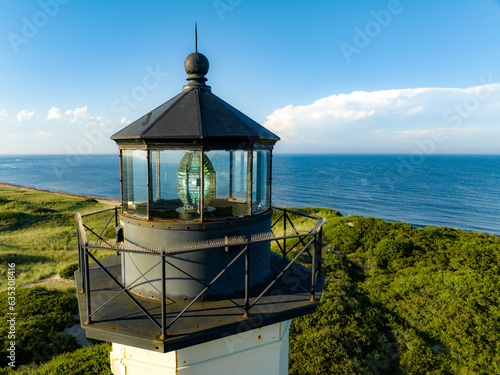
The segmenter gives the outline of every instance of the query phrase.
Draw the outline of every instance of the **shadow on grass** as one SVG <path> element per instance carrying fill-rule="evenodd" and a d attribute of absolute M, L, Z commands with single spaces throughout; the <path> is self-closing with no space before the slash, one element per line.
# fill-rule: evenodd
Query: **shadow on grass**
<path fill-rule="evenodd" d="M 4 254 L 0 254 L 0 264 L 15 263 L 16 266 L 25 264 L 44 263 L 53 260 L 49 257 L 40 255 L 31 255 L 15 253 L 8 253 Z"/>
<path fill-rule="evenodd" d="M 30 214 L 22 212 L 14 211 L 4 211 L 0 213 L 0 231 L 11 232 L 17 230 L 23 229 L 46 219 L 44 216 Z"/>

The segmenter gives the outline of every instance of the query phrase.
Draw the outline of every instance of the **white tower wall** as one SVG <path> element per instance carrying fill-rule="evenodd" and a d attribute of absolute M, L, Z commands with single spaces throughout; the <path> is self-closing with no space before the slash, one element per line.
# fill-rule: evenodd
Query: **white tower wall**
<path fill-rule="evenodd" d="M 179 374 L 188 375 L 219 375 L 223 374 L 282 375 L 288 375 L 288 360 L 289 330 L 291 319 L 282 322 L 193 346 L 165 353 L 161 353 L 119 344 L 113 343 L 113 349 L 110 354 L 112 371 L 114 375 L 174 375 Z"/>

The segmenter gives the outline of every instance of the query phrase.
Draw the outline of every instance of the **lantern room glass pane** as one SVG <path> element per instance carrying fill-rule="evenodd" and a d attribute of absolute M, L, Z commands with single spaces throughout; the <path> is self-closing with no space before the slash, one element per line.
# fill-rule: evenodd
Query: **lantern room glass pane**
<path fill-rule="evenodd" d="M 147 203 L 148 199 L 147 184 L 147 152 L 143 150 L 122 150 L 122 169 L 123 185 L 122 208 L 123 212 L 132 215 L 140 217 L 147 217 Z"/>
<path fill-rule="evenodd" d="M 167 151 L 152 150 L 150 160 L 150 181 L 151 190 L 150 211 L 151 219 L 179 219 L 179 214 L 176 210 L 184 205 L 183 204 L 177 193 L 177 169 L 186 152 L 184 151 L 171 150 Z"/>
<path fill-rule="evenodd" d="M 206 216 L 206 220 L 217 220 L 235 217 L 241 217 L 248 214 L 247 189 L 248 182 L 247 173 L 247 165 L 248 152 L 239 150 L 224 150 L 220 151 L 210 151 L 205 154 L 210 160 L 215 171 L 216 181 L 216 185 L 215 194 L 208 203 L 209 211 Z"/>
<path fill-rule="evenodd" d="M 270 186 L 271 180 L 270 157 L 270 150 L 258 150 L 253 152 L 253 173 L 252 196 L 252 213 L 258 213 L 266 211 L 270 209 L 271 199 L 270 195 L 271 191 Z"/>
<path fill-rule="evenodd" d="M 204 199 L 209 195 L 211 187 L 210 181 L 215 179 L 209 174 L 209 165 L 200 164 L 201 156 L 201 152 L 192 150 L 152 150 L 150 160 L 150 180 L 151 192 L 150 211 L 151 219 L 168 220 L 196 220 L 200 219 L 201 207 L 202 202 L 201 195 L 202 184 L 201 180 L 202 170 L 206 171 L 203 185 Z M 207 158 L 203 158 L 205 162 Z"/>
<path fill-rule="evenodd" d="M 249 152 L 240 150 L 222 150 L 205 152 L 189 150 L 151 150 L 150 159 L 150 218 L 160 220 L 195 220 L 200 219 L 203 205 L 203 219 L 207 221 L 247 216 L 249 212 L 250 203 L 247 194 L 249 181 L 248 176 L 248 164 Z"/>

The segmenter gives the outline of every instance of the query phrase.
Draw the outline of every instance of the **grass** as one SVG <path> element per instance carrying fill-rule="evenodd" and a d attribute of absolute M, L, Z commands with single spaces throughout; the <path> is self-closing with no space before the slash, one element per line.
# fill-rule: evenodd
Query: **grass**
<path fill-rule="evenodd" d="M 70 292 L 65 292 L 39 287 L 23 288 L 16 291 L 16 307 L 18 314 L 16 318 L 16 371 L 12 370 L 8 365 L 9 360 L 7 356 L 10 344 L 7 340 L 0 342 L 0 374 L 44 375 L 93 374 L 111 374 L 109 367 L 109 352 L 112 346 L 106 342 L 92 347 L 80 348 L 74 337 L 61 332 L 77 323 L 72 316 L 77 312 L 77 301 L 74 290 Z M 8 291 L 2 291 L 0 295 L 0 314 L 5 317 L 8 312 Z M 9 331 L 9 322 L 4 318 L 0 323 L 0 335 L 6 338 Z"/>
<path fill-rule="evenodd" d="M 109 354 L 111 350 L 111 343 L 101 343 L 91 347 L 83 347 L 71 352 L 61 353 L 48 362 L 40 364 L 31 364 L 22 366 L 15 371 L 8 367 L 0 368 L 0 375 L 57 375 L 112 375 L 110 367 L 110 363 Z"/>
<path fill-rule="evenodd" d="M 102 204 L 91 198 L 78 198 L 43 192 L 4 187 L 0 187 L 0 264 L 5 265 L 12 263 L 16 263 L 16 285 L 21 286 L 34 282 L 59 272 L 72 263 L 77 262 L 76 239 L 74 216 L 77 211 L 83 213 L 101 210 L 113 207 Z M 0 268 L 0 288 L 7 286 L 7 266 Z M 97 226 L 99 221 L 104 218 L 98 215 L 88 224 Z M 106 255 L 97 253 L 98 257 L 102 257 Z"/>
<path fill-rule="evenodd" d="M 16 352 L 16 366 L 32 363 L 41 363 L 60 353 L 74 350 L 78 348 L 75 338 L 60 332 L 75 324 L 73 316 L 77 311 L 77 300 L 75 295 L 39 287 L 25 288 L 16 290 L 16 324 L 15 328 Z M 0 358 L 0 368 L 8 365 L 9 360 L 5 354 L 8 350 L 11 341 L 5 340 L 0 343 L 0 350 L 2 354 Z M 0 311 L 3 317 L 9 312 L 8 297 L 8 291 L 2 291 L 0 295 Z M 0 321 L 0 330 L 2 337 L 6 337 L 10 326 L 6 318 Z"/>
<path fill-rule="evenodd" d="M 111 350 L 111 343 L 102 343 L 92 347 L 88 347 L 77 349 L 76 351 L 60 354 L 52 360 L 26 373 L 32 375 L 52 375 L 67 374 L 104 375 L 112 375 L 109 360 L 109 354 Z"/>

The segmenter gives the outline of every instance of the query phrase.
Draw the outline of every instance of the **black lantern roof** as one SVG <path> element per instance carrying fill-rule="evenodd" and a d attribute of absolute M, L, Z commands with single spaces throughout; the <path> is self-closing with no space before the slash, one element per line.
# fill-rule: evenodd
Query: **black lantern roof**
<path fill-rule="evenodd" d="M 111 139 L 124 146 L 130 145 L 171 146 L 199 146 L 205 148 L 244 148 L 253 147 L 258 144 L 271 147 L 280 139 L 279 137 L 212 93 L 210 87 L 205 84 L 209 65 L 208 60 L 203 54 L 196 52 L 189 55 L 185 61 L 185 69 L 189 76 L 187 79 L 189 83 L 185 85 L 182 92 L 113 135 Z"/>

